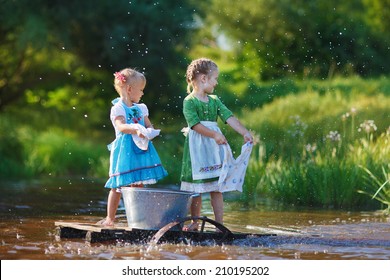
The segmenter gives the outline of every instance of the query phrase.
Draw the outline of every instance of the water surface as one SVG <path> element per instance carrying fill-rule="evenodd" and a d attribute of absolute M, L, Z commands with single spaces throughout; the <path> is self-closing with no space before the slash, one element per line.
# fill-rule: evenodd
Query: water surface
<path fill-rule="evenodd" d="M 223 259 L 268 259 L 348 260 L 352 259 L 377 260 L 390 260 L 390 220 L 379 211 L 361 212 L 320 210 L 311 209 L 303 210 L 281 208 L 271 204 L 259 203 L 256 207 L 248 208 L 228 200 L 225 204 L 225 224 L 231 231 L 261 234 L 272 233 L 277 236 L 255 237 L 235 241 L 228 245 L 216 245 L 211 241 L 198 245 L 172 244 L 162 244 L 152 247 L 145 244 L 128 244 L 124 242 L 96 243 L 91 244 L 82 239 L 58 239 L 54 225 L 55 221 L 96 222 L 105 217 L 106 197 L 107 193 L 102 186 L 103 182 L 96 182 L 86 179 L 68 180 L 58 180 L 23 182 L 4 182 L 0 184 L 1 195 L 0 202 L 0 210 L 2 214 L 0 220 L 0 259 L 48 260 L 53 259 L 67 260 L 90 259 L 145 259 L 149 260 L 202 259 L 218 260 Z M 205 196 L 201 214 L 213 218 L 209 200 Z M 123 209 L 119 209 L 119 214 L 124 214 Z"/>

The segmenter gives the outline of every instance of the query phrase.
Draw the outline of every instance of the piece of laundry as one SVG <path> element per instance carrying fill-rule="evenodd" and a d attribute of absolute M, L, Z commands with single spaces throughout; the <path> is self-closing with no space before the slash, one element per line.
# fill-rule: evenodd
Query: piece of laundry
<path fill-rule="evenodd" d="M 139 148 L 142 150 L 147 150 L 148 148 L 149 140 L 151 140 L 160 134 L 160 129 L 149 128 L 145 128 L 143 125 L 139 124 L 135 124 L 131 123 L 133 124 L 129 124 L 130 127 L 137 130 L 144 136 L 146 137 L 142 138 L 136 134 L 132 134 L 132 137 L 134 142 L 137 146 Z"/>
<path fill-rule="evenodd" d="M 241 150 L 241 154 L 235 160 L 230 147 L 228 144 L 222 145 L 224 150 L 224 157 L 221 171 L 218 183 L 219 185 L 219 190 L 222 192 L 233 191 L 237 191 L 242 192 L 242 189 L 247 168 L 250 156 L 253 147 L 253 143 L 247 142 L 242 146 Z"/>

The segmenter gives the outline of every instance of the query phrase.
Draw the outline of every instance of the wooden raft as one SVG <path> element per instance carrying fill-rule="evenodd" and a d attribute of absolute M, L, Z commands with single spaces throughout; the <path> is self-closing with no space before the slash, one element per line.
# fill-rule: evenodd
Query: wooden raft
<path fill-rule="evenodd" d="M 55 226 L 57 227 L 56 235 L 62 238 L 66 238 L 73 239 L 71 238 L 84 239 L 92 243 L 98 242 L 111 241 L 122 241 L 130 242 L 139 243 L 143 240 L 146 240 L 152 237 L 157 231 L 149 230 L 141 230 L 129 228 L 124 226 L 106 227 L 102 225 L 88 223 L 66 222 L 55 222 Z"/>
<path fill-rule="evenodd" d="M 123 242 L 135 244 L 145 244 L 156 241 L 156 236 L 158 236 L 157 242 L 179 243 L 188 240 L 194 243 L 203 242 L 209 240 L 214 241 L 217 243 L 228 243 L 234 240 L 255 237 L 273 236 L 276 234 L 259 234 L 237 233 L 233 233 L 229 231 L 229 235 L 223 232 L 207 231 L 184 231 L 172 229 L 167 230 L 161 233 L 161 230 L 150 230 L 130 228 L 125 226 L 118 225 L 114 227 L 107 227 L 98 224 L 71 222 L 56 221 L 55 223 L 56 229 L 56 235 L 63 239 L 83 239 L 92 243 L 101 242 Z"/>

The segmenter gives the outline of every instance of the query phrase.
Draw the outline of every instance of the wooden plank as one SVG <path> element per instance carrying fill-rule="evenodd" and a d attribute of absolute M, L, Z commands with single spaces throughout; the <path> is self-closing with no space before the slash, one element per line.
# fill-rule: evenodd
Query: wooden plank
<path fill-rule="evenodd" d="M 123 241 L 128 243 L 137 244 L 147 243 L 152 236 L 158 231 L 154 230 L 150 230 L 132 229 L 131 231 L 115 229 L 105 229 L 100 232 L 87 232 L 86 240 L 92 243 L 100 242 L 113 241 Z"/>
<path fill-rule="evenodd" d="M 123 226 L 117 225 L 114 227 L 107 227 L 103 225 L 87 223 L 83 223 L 67 222 L 57 221 L 56 223 L 55 221 L 55 226 L 72 228 L 80 230 L 85 231 L 102 232 L 102 230 L 121 230 L 132 231 L 132 228 L 127 227 Z"/>
<path fill-rule="evenodd" d="M 61 238 L 85 238 L 87 231 L 85 231 L 77 229 L 70 227 L 63 227 L 57 226 L 55 235 Z"/>

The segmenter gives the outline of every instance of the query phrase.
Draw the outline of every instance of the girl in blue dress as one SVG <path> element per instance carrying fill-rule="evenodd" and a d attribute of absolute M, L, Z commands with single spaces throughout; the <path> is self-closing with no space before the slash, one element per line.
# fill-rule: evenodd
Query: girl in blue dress
<path fill-rule="evenodd" d="M 154 130 L 148 116 L 149 114 L 147 106 L 139 102 L 144 93 L 143 91 L 146 84 L 146 79 L 143 74 L 130 68 L 127 68 L 115 73 L 114 86 L 120 97 L 112 101 L 113 105 L 111 109 L 110 118 L 114 127 L 116 138 L 108 147 L 110 151 L 110 161 L 109 178 L 104 187 L 111 189 L 108 196 L 107 212 L 107 216 L 102 224 L 106 226 L 114 226 L 116 212 L 120 202 L 121 194 L 120 188 L 125 186 L 132 187 L 142 187 L 148 184 L 153 184 L 167 175 L 156 150 L 150 140 L 159 133 L 159 130 Z"/>

